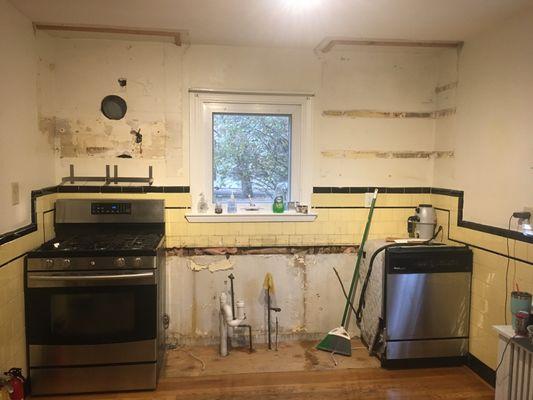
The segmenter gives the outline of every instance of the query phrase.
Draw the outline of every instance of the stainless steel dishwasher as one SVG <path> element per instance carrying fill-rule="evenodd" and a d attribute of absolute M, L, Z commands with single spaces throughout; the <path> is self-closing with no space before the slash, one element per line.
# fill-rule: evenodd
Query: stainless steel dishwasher
<path fill-rule="evenodd" d="M 446 246 L 405 246 L 386 249 L 385 260 L 384 299 L 382 312 L 384 325 L 385 351 L 381 361 L 383 366 L 401 365 L 410 360 L 424 360 L 459 361 L 468 354 L 469 323 L 472 264 L 472 251 L 466 247 Z"/>

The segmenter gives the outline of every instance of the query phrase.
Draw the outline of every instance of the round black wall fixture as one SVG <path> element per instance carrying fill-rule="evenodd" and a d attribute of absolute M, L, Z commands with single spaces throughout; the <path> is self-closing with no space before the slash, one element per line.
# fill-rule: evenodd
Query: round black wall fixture
<path fill-rule="evenodd" d="M 117 120 L 122 119 L 125 115 L 127 110 L 127 106 L 126 101 L 122 98 L 116 95 L 108 95 L 102 100 L 101 105 L 101 111 L 108 119 Z"/>

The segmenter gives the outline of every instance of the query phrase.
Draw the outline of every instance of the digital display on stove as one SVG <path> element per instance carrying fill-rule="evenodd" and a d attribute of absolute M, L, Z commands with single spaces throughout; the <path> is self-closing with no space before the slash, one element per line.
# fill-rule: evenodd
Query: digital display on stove
<path fill-rule="evenodd" d="M 131 214 L 131 203 L 119 203 L 91 203 L 91 214 L 95 215 L 104 214 Z"/>

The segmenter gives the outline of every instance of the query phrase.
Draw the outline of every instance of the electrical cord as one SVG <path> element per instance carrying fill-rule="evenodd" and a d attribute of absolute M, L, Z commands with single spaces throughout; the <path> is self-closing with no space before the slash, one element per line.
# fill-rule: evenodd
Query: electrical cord
<path fill-rule="evenodd" d="M 507 235 L 506 239 L 507 257 L 507 261 L 505 279 L 505 292 L 504 313 L 504 317 L 505 325 L 507 325 L 507 313 L 508 291 L 508 281 L 510 262 L 509 238 Z M 512 214 L 509 218 L 508 225 L 508 230 L 510 230 L 511 226 L 511 221 L 513 217 Z"/>
<path fill-rule="evenodd" d="M 355 312 L 356 320 L 358 324 L 361 322 L 362 316 L 362 310 L 365 306 L 365 298 L 367 287 L 368 286 L 373 267 L 374 260 L 380 252 L 388 248 L 392 247 L 396 247 L 413 245 L 431 245 L 431 241 L 437 237 L 439 233 L 443 232 L 442 226 L 439 227 L 432 237 L 432 238 L 420 243 L 393 243 L 387 244 L 375 250 L 371 257 L 369 262 L 369 266 L 360 295 L 357 312 Z"/>
<path fill-rule="evenodd" d="M 517 335 L 516 334 L 508 340 L 505 347 L 500 360 L 495 371 L 495 372 L 499 372 L 498 371 L 500 367 L 503 362 L 505 355 L 506 352 L 508 347 L 511 342 Z"/>

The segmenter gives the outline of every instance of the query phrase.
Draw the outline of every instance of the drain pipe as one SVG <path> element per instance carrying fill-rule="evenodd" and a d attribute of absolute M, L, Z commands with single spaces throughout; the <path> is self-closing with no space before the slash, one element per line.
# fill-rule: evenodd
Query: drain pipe
<path fill-rule="evenodd" d="M 231 306 L 227 304 L 227 296 L 223 291 L 220 295 L 220 352 L 221 356 L 228 356 L 228 350 L 227 346 L 228 340 L 228 330 L 235 327 L 242 326 L 242 322 L 246 319 L 244 312 L 244 302 L 242 301 L 237 302 L 237 308 L 238 318 L 234 320 Z M 251 341 L 251 334 L 250 336 L 250 343 Z M 250 330 L 251 333 L 251 327 Z"/>

